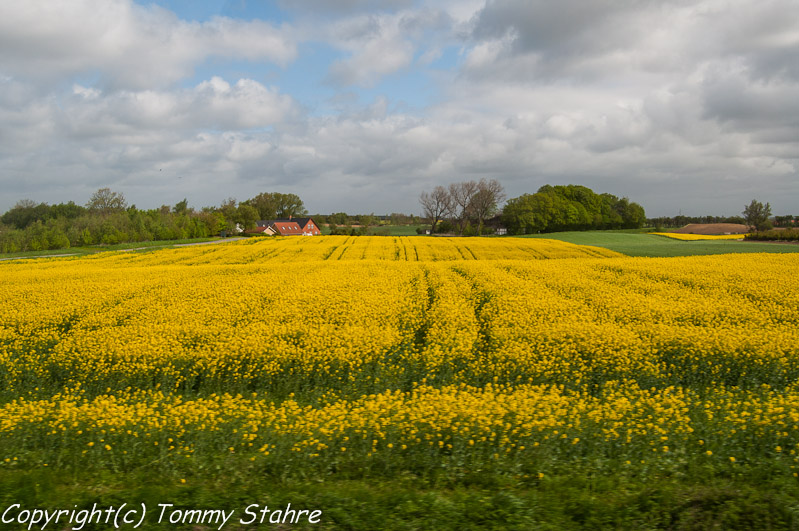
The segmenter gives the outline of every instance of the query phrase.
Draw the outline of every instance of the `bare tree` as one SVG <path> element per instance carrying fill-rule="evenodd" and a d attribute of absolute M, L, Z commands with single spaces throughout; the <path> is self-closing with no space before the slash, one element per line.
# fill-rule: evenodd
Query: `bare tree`
<path fill-rule="evenodd" d="M 478 233 L 482 231 L 484 221 L 494 215 L 497 211 L 499 204 L 504 201 L 505 197 L 504 189 L 500 183 L 494 179 L 488 181 L 481 179 L 477 185 L 477 190 L 472 197 L 469 206 L 469 215 L 475 218 L 478 224 Z"/>
<path fill-rule="evenodd" d="M 474 180 L 456 183 L 449 184 L 449 194 L 451 197 L 453 205 L 453 214 L 458 222 L 459 232 L 463 233 L 466 224 L 471 214 L 470 210 L 473 197 L 478 192 L 478 185 Z"/>
<path fill-rule="evenodd" d="M 425 191 L 422 192 L 419 199 L 423 209 L 423 216 L 431 220 L 431 234 L 439 222 L 446 216 L 450 214 L 452 210 L 452 198 L 447 189 L 441 186 L 437 186 L 430 195 Z"/>

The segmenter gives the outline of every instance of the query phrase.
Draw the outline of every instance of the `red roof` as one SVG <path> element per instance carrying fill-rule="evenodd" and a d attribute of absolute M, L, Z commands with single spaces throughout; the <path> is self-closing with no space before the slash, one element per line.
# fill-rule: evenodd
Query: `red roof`
<path fill-rule="evenodd" d="M 295 222 L 291 221 L 275 221 L 271 226 L 280 234 L 285 236 L 290 235 L 303 235 L 303 231 L 299 224 Z"/>
<path fill-rule="evenodd" d="M 265 232 L 268 228 L 264 226 L 265 227 L 254 227 L 256 228 L 246 230 L 245 233 L 256 234 Z"/>

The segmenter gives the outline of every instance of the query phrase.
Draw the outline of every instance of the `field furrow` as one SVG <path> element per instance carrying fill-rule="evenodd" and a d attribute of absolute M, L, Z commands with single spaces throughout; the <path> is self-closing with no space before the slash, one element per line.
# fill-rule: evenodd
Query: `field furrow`
<path fill-rule="evenodd" d="M 796 467 L 799 441 L 799 279 L 782 273 L 798 269 L 799 255 L 788 254 L 639 259 L 544 239 L 476 239 L 332 237 L 252 240 L 211 248 L 201 247 L 0 264 L 0 466 L 34 467 L 43 462 L 68 469 L 133 470 L 155 462 L 178 475 L 198 470 L 214 459 L 245 459 L 263 473 L 389 475 L 407 472 L 461 477 L 483 467 L 507 474 L 539 474 L 591 462 L 610 469 L 621 462 L 652 463 L 671 469 L 729 466 L 730 457 L 786 475 Z"/>

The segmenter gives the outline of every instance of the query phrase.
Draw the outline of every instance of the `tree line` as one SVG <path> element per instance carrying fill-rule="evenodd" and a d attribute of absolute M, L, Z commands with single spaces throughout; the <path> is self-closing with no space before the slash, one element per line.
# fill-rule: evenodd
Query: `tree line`
<path fill-rule="evenodd" d="M 92 245 L 111 245 L 120 243 L 187 239 L 217 236 L 223 233 L 230 235 L 255 227 L 258 221 L 307 216 L 308 212 L 301 198 L 297 194 L 270 192 L 260 194 L 240 202 L 233 198 L 226 199 L 218 206 L 191 208 L 185 199 L 171 206 L 163 205 L 158 209 L 142 210 L 128 204 L 123 194 L 107 188 L 96 190 L 84 206 L 71 201 L 57 204 L 37 203 L 28 199 L 22 200 L 0 217 L 0 253 L 49 250 Z M 398 225 L 421 224 L 420 216 L 395 213 L 378 217 L 374 213 L 353 215 L 339 212 L 326 215 L 313 215 L 318 225 L 329 224 L 332 233 L 350 234 L 373 233 L 363 228 L 385 224 Z"/>
<path fill-rule="evenodd" d="M 686 216 L 681 214 L 676 216 L 662 216 L 648 219 L 647 224 L 659 230 L 665 228 L 677 228 L 682 227 L 688 224 L 714 224 L 718 223 L 745 224 L 745 219 L 741 216 L 716 216 L 712 215 L 698 216 Z"/>
<path fill-rule="evenodd" d="M 763 204 L 756 200 L 752 200 L 750 204 L 746 206 L 743 213 L 745 221 L 748 226 L 750 231 L 744 238 L 748 240 L 771 241 L 794 242 L 799 241 L 799 219 L 795 216 L 791 215 L 781 216 L 775 216 L 773 224 L 771 218 L 771 208 L 769 203 Z M 780 228 L 780 230 L 774 230 L 775 226 Z"/>
<path fill-rule="evenodd" d="M 419 198 L 424 217 L 429 220 L 431 233 L 455 233 L 463 235 L 475 235 L 493 233 L 501 226 L 514 235 L 573 230 L 586 230 L 640 228 L 646 221 L 645 210 L 638 204 L 608 193 L 597 194 L 585 186 L 575 185 L 542 186 L 536 193 L 509 199 L 501 210 L 500 206 L 505 197 L 504 188 L 496 180 L 483 180 L 454 183 L 446 187 L 437 185 L 432 192 L 423 191 Z"/>
<path fill-rule="evenodd" d="M 399 225 L 430 223 L 430 232 L 475 235 L 493 233 L 498 226 L 505 227 L 510 234 L 581 230 L 640 228 L 646 223 L 657 228 L 683 226 L 690 223 L 741 223 L 762 231 L 771 228 L 770 205 L 753 201 L 740 216 L 677 216 L 646 219 L 644 209 L 638 204 L 611 194 L 598 194 L 586 187 L 577 185 L 543 186 L 534 194 L 525 194 L 511 199 L 500 209 L 505 196 L 504 188 L 495 180 L 481 179 L 454 183 L 422 192 L 419 199 L 424 217 L 394 213 L 389 216 L 376 216 L 372 214 L 349 215 L 343 212 L 313 216 L 318 225 L 329 224 L 333 233 L 350 234 L 369 226 L 386 224 Z M 172 206 L 164 205 L 157 209 L 141 210 L 127 204 L 123 194 L 102 187 L 94 193 L 84 206 L 71 202 L 50 205 L 23 199 L 0 217 L 0 253 L 33 251 L 91 245 L 209 237 L 253 228 L 257 221 L 307 216 L 308 212 L 297 194 L 263 193 L 241 202 L 229 197 L 217 207 L 190 208 L 186 198 Z M 772 218 L 775 227 L 797 227 L 799 217 L 790 215 Z"/>
<path fill-rule="evenodd" d="M 70 202 L 51 205 L 23 199 L 0 217 L 0 252 L 5 253 L 59 249 L 80 246 L 161 240 L 174 240 L 214 236 L 224 232 L 234 233 L 237 227 L 245 229 L 254 227 L 258 220 L 306 215 L 307 211 L 301 199 L 296 194 L 263 193 L 240 203 L 231 197 L 217 207 L 204 207 L 199 210 L 189 207 L 186 198 L 173 206 L 164 205 L 157 209 L 141 210 L 134 205 L 129 206 L 123 194 L 102 187 L 92 195 L 85 206 Z"/>
<path fill-rule="evenodd" d="M 644 208 L 638 204 L 608 193 L 598 194 L 585 186 L 575 185 L 556 186 L 544 185 L 534 194 L 526 194 L 509 200 L 503 209 L 502 222 L 510 234 L 528 234 L 546 232 L 581 230 L 599 230 L 637 228 L 643 227 L 646 220 Z"/>
<path fill-rule="evenodd" d="M 778 228 L 793 228 L 799 226 L 799 216 L 791 215 L 779 215 L 769 218 L 771 211 L 769 203 L 763 205 L 754 200 L 743 211 L 743 215 L 733 216 L 691 216 L 679 215 L 671 217 L 665 216 L 647 219 L 647 224 L 659 230 L 663 228 L 678 228 L 690 224 L 710 224 L 723 223 L 747 225 L 751 229 L 762 231 L 770 229 L 769 224 Z"/>

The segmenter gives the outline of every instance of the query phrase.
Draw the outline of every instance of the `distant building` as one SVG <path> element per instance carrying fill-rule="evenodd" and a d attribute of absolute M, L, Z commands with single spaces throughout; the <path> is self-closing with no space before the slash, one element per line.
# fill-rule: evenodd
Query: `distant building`
<path fill-rule="evenodd" d="M 304 218 L 297 218 L 291 217 L 287 219 L 265 220 L 258 221 L 255 229 L 248 231 L 250 233 L 257 233 L 271 235 L 279 235 L 286 236 L 295 235 L 312 236 L 321 235 L 321 231 L 316 223 L 310 217 Z"/>
<path fill-rule="evenodd" d="M 497 215 L 485 221 L 485 226 L 493 229 L 496 235 L 507 235 L 507 229 L 502 221 L 501 215 Z"/>

